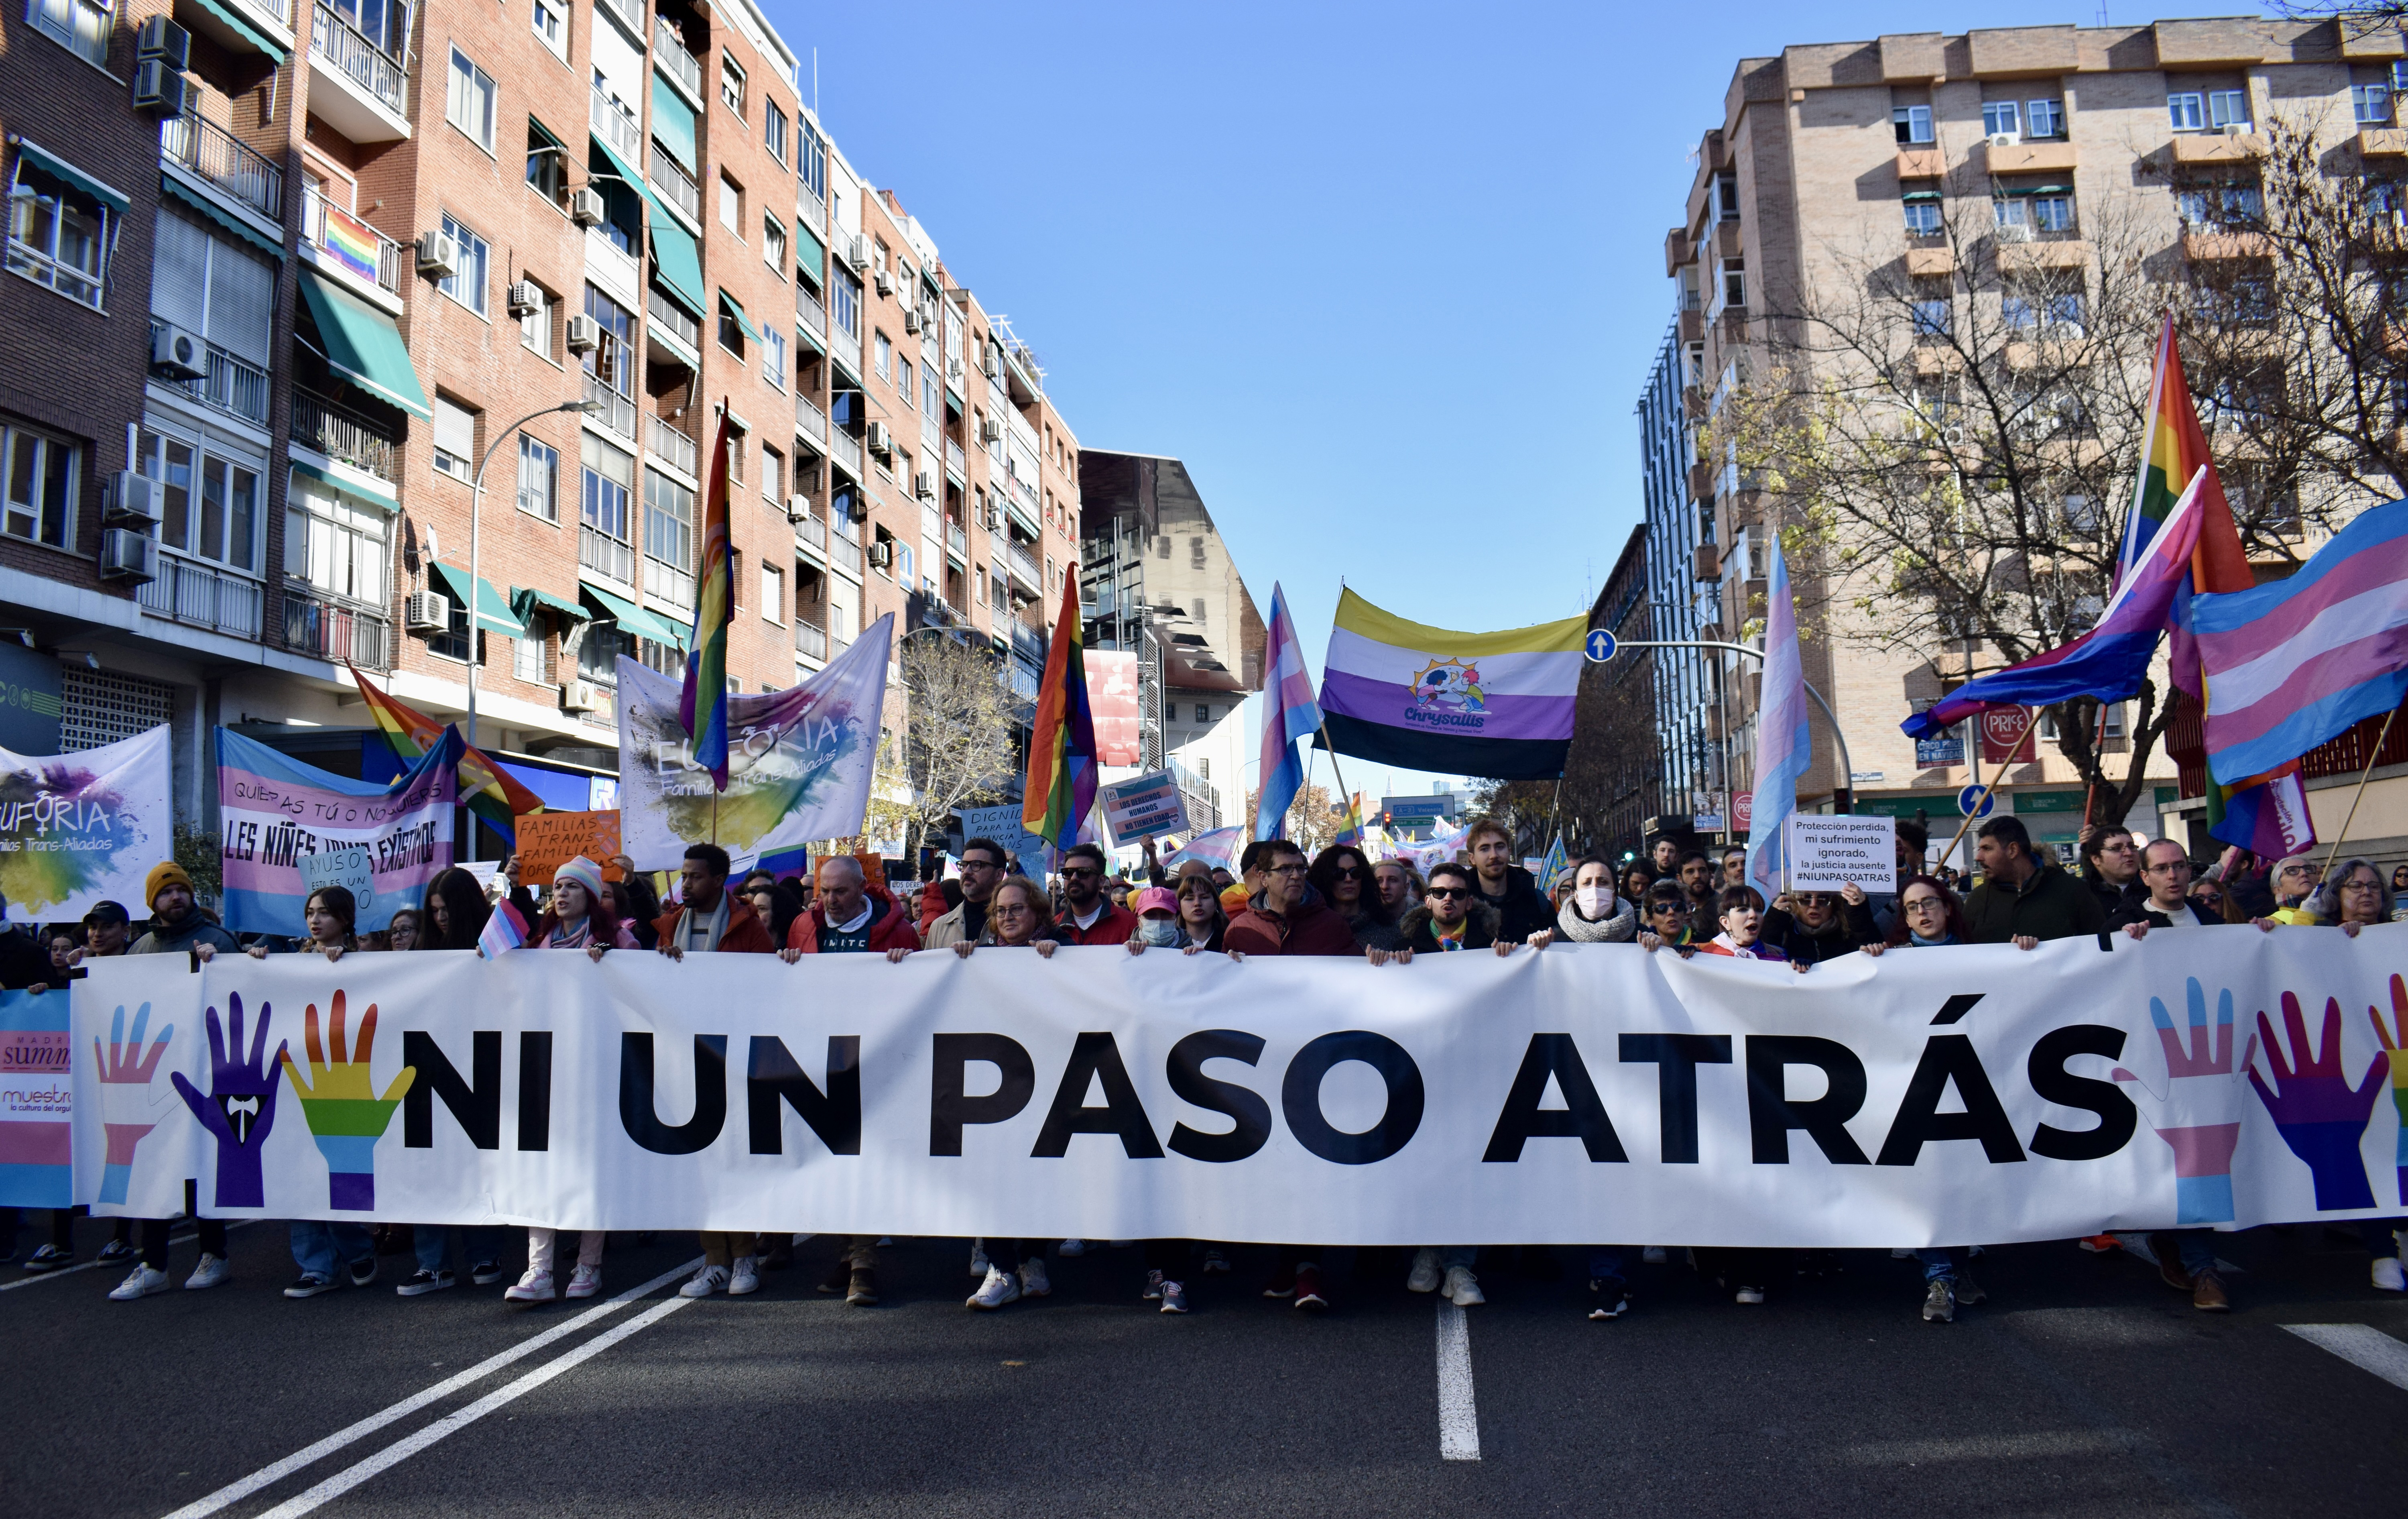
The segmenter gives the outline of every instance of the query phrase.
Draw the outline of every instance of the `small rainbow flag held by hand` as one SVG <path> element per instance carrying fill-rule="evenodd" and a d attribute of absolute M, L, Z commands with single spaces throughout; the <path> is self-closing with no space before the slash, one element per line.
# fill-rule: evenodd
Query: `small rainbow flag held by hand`
<path fill-rule="evenodd" d="M 1023 826 L 1059 851 L 1078 841 L 1081 825 L 1093 809 L 1098 781 L 1096 740 L 1083 660 L 1078 579 L 1066 576 L 1062 611 L 1053 633 L 1031 729 L 1028 767 L 1025 780 Z"/>
<path fill-rule="evenodd" d="M 460 801 L 507 842 L 515 848 L 515 818 L 521 815 L 546 810 L 540 797 L 476 749 L 464 745 L 457 767 Z M 370 713 L 397 756 L 405 762 L 418 761 L 440 742 L 448 728 L 378 689 L 353 666 L 347 665 Z"/>
<path fill-rule="evenodd" d="M 725 792 L 729 781 L 726 661 L 728 630 L 733 609 L 733 571 L 728 500 L 728 475 L 731 426 L 723 402 L 708 486 L 700 571 L 696 587 L 696 606 L 680 710 L 681 721 L 691 741 L 693 763 L 711 774 L 716 790 Z"/>
<path fill-rule="evenodd" d="M 525 946 L 528 935 L 527 925 L 517 909 L 506 899 L 495 906 L 479 938 L 478 952 L 480 957 L 492 960 L 511 950 Z"/>

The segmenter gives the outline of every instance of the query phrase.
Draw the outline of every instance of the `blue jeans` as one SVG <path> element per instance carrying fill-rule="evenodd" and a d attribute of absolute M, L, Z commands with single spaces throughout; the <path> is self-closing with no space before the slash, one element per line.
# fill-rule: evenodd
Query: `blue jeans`
<path fill-rule="evenodd" d="M 1930 1247 L 1916 1249 L 1914 1254 L 1924 1268 L 1924 1281 L 1945 1280 L 1953 1283 L 1966 1256 L 1962 1247 Z"/>
<path fill-rule="evenodd" d="M 2358 1221 L 2361 1240 L 2373 1257 L 2377 1259 L 2399 1257 L 2401 1251 L 2392 1232 L 2408 1224 L 2408 1220 L 2390 1218 L 2386 1219 L 2365 1219 Z"/>
<path fill-rule="evenodd" d="M 1469 1268 L 1474 1264 L 1479 1246 L 1436 1246 L 1428 1247 L 1434 1251 L 1438 1267 L 1441 1273 L 1455 1267 Z"/>
<path fill-rule="evenodd" d="M 1596 1246 L 1591 1248 L 1588 1258 L 1588 1275 L 1593 1279 L 1601 1279 L 1618 1282 L 1622 1280 L 1622 1246 Z"/>
<path fill-rule="evenodd" d="M 2166 1231 L 2178 1244 L 2180 1265 L 2184 1270 L 2195 1276 L 2203 1272 L 2212 1272 L 2215 1269 L 2214 1230 L 2199 1228 Z"/>
<path fill-rule="evenodd" d="M 431 1272 L 444 1270 L 452 1226 L 420 1225 L 413 1227 L 413 1247 L 419 1268 Z M 468 1267 L 497 1263 L 502 1252 L 502 1229 L 498 1226 L 461 1226 Z"/>
<path fill-rule="evenodd" d="M 375 1258 L 374 1241 L 367 1228 L 360 1224 L 297 1220 L 290 1225 L 292 1253 L 303 1274 L 336 1281 L 337 1264 L 348 1264 Z"/>

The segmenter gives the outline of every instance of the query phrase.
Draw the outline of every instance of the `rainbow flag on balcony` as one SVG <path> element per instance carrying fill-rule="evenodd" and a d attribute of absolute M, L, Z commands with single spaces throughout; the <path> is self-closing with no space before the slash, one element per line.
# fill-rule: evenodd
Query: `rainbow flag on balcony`
<path fill-rule="evenodd" d="M 360 277 L 371 286 L 378 282 L 380 272 L 380 238 L 374 229 L 349 213 L 322 202 L 323 222 L 320 247 L 346 270 Z"/>

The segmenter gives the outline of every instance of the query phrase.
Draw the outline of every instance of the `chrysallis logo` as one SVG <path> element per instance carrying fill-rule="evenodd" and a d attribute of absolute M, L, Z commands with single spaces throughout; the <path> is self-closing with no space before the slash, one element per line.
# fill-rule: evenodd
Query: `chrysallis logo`
<path fill-rule="evenodd" d="M 1452 658 L 1431 661 L 1415 675 L 1412 682 L 1412 702 L 1403 714 L 1408 722 L 1427 725 L 1478 730 L 1484 727 L 1485 699 L 1477 665 Z"/>

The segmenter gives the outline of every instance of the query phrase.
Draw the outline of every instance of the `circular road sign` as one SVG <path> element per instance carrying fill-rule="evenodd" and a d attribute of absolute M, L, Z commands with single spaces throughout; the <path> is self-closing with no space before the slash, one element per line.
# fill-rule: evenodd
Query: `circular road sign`
<path fill-rule="evenodd" d="M 1610 661 L 1616 652 L 1617 644 L 1613 635 L 1606 629 L 1593 629 L 1587 634 L 1585 643 L 1585 655 L 1588 660 L 1600 663 Z"/>
<path fill-rule="evenodd" d="M 1996 795 L 1992 788 L 1979 785 L 1968 785 L 1959 791 L 1957 801 L 1961 814 L 1973 819 L 1986 818 L 1995 808 Z"/>

